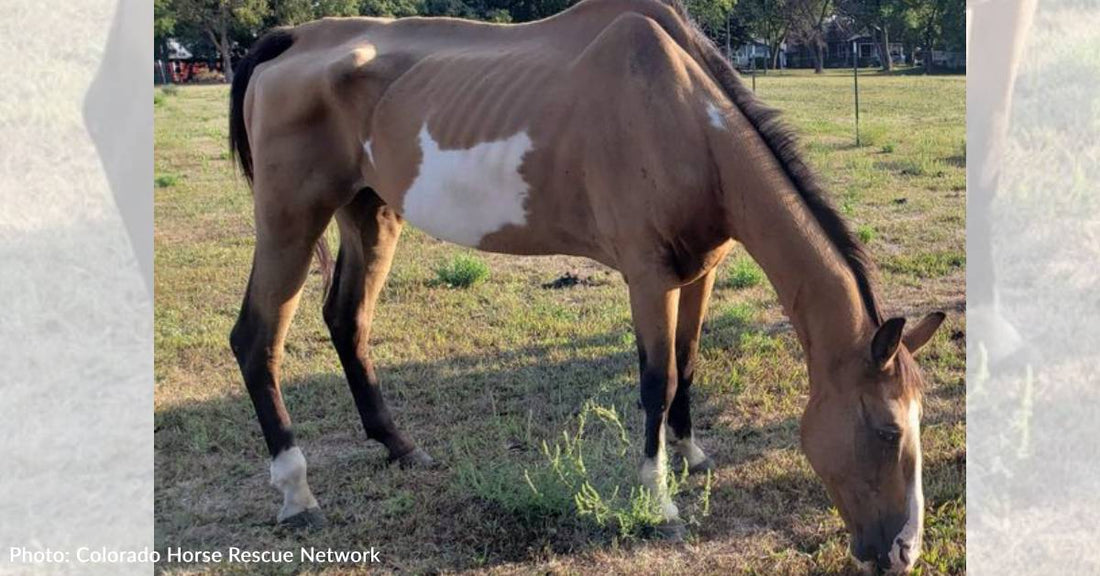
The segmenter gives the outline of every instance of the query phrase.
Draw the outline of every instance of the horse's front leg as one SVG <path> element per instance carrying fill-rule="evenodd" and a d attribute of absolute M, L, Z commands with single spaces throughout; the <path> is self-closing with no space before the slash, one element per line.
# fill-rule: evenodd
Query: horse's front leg
<path fill-rule="evenodd" d="M 716 269 L 712 269 L 706 275 L 681 289 L 680 294 L 675 346 L 677 370 L 677 385 L 675 395 L 668 413 L 668 430 L 671 434 L 670 441 L 680 458 L 685 459 L 690 474 L 704 474 L 715 467 L 714 461 L 706 455 L 696 442 L 693 434 L 690 403 L 690 392 L 693 381 L 703 320 L 716 275 Z"/>
<path fill-rule="evenodd" d="M 679 289 L 674 286 L 664 286 L 658 281 L 650 280 L 643 276 L 634 278 L 630 281 L 630 300 L 640 359 L 641 399 L 645 414 L 644 459 L 641 472 L 642 484 L 656 500 L 665 523 L 675 537 L 682 531 L 679 513 L 669 494 L 667 480 L 668 465 L 665 446 L 665 427 L 677 387 L 677 376 L 675 352 L 675 325 L 677 316 Z"/>

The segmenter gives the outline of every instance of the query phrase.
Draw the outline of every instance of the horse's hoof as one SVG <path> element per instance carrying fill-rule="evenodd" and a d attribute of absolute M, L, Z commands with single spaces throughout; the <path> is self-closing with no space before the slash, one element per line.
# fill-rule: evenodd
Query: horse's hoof
<path fill-rule="evenodd" d="M 686 524 L 679 520 L 670 520 L 654 526 L 654 532 L 659 539 L 672 542 L 683 542 L 687 535 L 687 529 Z"/>
<path fill-rule="evenodd" d="M 431 469 L 437 466 L 435 460 L 419 447 L 407 453 L 392 460 L 391 462 L 395 463 L 402 469 Z"/>
<path fill-rule="evenodd" d="M 296 530 L 316 530 L 323 529 L 327 524 L 325 517 L 319 507 L 310 508 L 279 521 L 279 525 L 283 526 Z"/>
<path fill-rule="evenodd" d="M 689 467 L 688 471 L 689 475 L 704 475 L 709 472 L 716 470 L 717 466 L 713 459 L 707 456 L 704 460 L 694 465 Z"/>

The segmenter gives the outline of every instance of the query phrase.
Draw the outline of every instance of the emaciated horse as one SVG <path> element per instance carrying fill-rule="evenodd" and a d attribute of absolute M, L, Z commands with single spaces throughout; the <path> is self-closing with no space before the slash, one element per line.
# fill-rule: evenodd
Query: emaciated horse
<path fill-rule="evenodd" d="M 933 313 L 903 335 L 904 318 L 883 319 L 873 289 L 869 259 L 796 151 L 792 136 L 743 84 L 715 47 L 696 30 L 677 0 L 587 0 L 554 17 L 522 25 L 498 25 L 450 19 L 328 19 L 270 33 L 241 61 L 232 89 L 230 141 L 254 190 L 256 242 L 252 273 L 231 341 L 272 457 L 271 481 L 285 496 L 278 521 L 311 525 L 323 519 L 306 480 L 306 460 L 296 444 L 278 385 L 284 340 L 317 242 L 334 216 L 340 231 L 340 249 L 323 312 L 368 436 L 386 445 L 391 459 L 407 466 L 432 463 L 397 427 L 386 406 L 370 358 L 369 338 L 374 309 L 405 221 L 441 239 L 495 253 L 583 255 L 619 270 L 627 281 L 638 346 L 645 425 L 641 477 L 672 527 L 679 519 L 666 485 L 665 438 L 695 472 L 714 466 L 693 439 L 689 400 L 702 321 L 719 262 L 737 240 L 762 267 L 774 287 L 806 354 L 811 390 L 801 427 L 802 447 L 851 531 L 854 556 L 890 571 L 908 571 L 919 554 L 923 514 L 919 428 L 922 381 L 912 355 L 929 340 L 945 316 Z"/>

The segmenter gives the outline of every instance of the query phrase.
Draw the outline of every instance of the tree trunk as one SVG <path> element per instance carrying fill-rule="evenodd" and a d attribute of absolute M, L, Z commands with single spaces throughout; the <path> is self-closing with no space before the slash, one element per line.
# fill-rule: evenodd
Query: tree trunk
<path fill-rule="evenodd" d="M 780 41 L 775 44 L 772 48 L 771 57 L 772 55 L 772 70 L 779 70 L 779 61 L 780 55 L 779 50 L 782 42 Z"/>
<path fill-rule="evenodd" d="M 233 74 L 231 54 L 231 46 L 228 35 L 228 23 L 223 23 L 221 30 L 221 47 L 218 47 L 222 57 L 223 71 L 225 78 L 228 83 L 232 83 L 233 79 Z"/>
<path fill-rule="evenodd" d="M 824 61 L 823 47 L 820 40 L 817 40 L 812 51 L 814 59 L 814 74 L 823 74 L 823 59 Z"/>
<path fill-rule="evenodd" d="M 883 25 L 880 41 L 880 56 L 883 71 L 893 71 L 893 64 L 889 48 L 889 39 L 887 27 Z"/>
<path fill-rule="evenodd" d="M 924 50 L 923 67 L 925 74 L 931 74 L 933 70 L 933 54 L 932 47 L 931 43 L 927 43 Z"/>

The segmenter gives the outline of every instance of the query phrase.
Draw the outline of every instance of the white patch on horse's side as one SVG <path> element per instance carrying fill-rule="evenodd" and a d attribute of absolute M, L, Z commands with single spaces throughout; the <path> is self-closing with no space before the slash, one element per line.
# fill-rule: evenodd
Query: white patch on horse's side
<path fill-rule="evenodd" d="M 707 107 L 707 114 L 711 125 L 716 128 L 720 129 L 724 129 L 726 128 L 722 111 L 712 102 L 708 102 Z"/>
<path fill-rule="evenodd" d="M 659 433 L 657 454 L 655 458 L 646 458 L 643 463 L 640 476 L 643 485 L 655 499 L 660 509 L 662 517 L 666 520 L 679 520 L 679 514 L 678 509 L 672 501 L 668 492 L 667 475 L 667 459 L 665 447 L 665 434 L 663 426 Z"/>
<path fill-rule="evenodd" d="M 371 143 L 369 139 L 366 139 L 363 144 L 363 149 L 366 156 L 368 162 L 373 166 L 374 164 L 373 158 L 373 154 L 371 148 Z"/>
<path fill-rule="evenodd" d="M 300 449 L 296 446 L 281 452 L 271 461 L 271 485 L 280 490 L 284 498 L 284 503 L 277 518 L 280 522 L 299 513 L 311 508 L 317 508 L 318 504 L 311 492 L 306 479 L 307 469 L 306 461 Z"/>
<path fill-rule="evenodd" d="M 914 399 L 910 404 L 909 411 L 910 436 L 915 445 L 915 469 L 912 483 L 907 494 L 908 514 L 907 522 L 895 538 L 889 555 L 891 573 L 900 573 L 908 570 L 914 565 L 921 552 L 923 519 L 922 457 L 919 437 L 920 423 L 920 406 Z M 901 557 L 903 545 L 907 549 L 904 563 Z"/>
<path fill-rule="evenodd" d="M 693 434 L 683 438 L 676 438 L 674 431 L 672 435 L 673 440 L 672 444 L 678 455 L 687 460 L 688 466 L 693 467 L 703 462 L 707 458 L 705 454 L 694 441 Z"/>
<path fill-rule="evenodd" d="M 440 239 L 475 248 L 483 237 L 508 225 L 523 226 L 526 222 L 525 202 L 530 188 L 519 172 L 525 156 L 534 146 L 527 132 L 520 132 L 506 139 L 481 143 L 467 149 L 445 150 L 432 138 L 425 123 L 419 134 L 422 157 L 418 175 L 404 196 L 403 216 L 415 226 Z"/>

